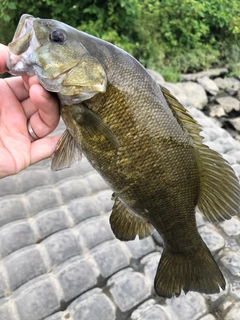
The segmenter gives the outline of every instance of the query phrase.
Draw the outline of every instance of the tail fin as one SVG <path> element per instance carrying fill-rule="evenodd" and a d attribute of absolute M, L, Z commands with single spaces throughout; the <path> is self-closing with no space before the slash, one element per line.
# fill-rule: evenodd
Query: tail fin
<path fill-rule="evenodd" d="M 189 291 L 196 291 L 202 293 L 211 294 L 220 292 L 220 287 L 225 290 L 225 280 L 209 250 L 202 240 L 202 248 L 191 255 L 178 254 L 174 254 L 164 249 L 162 256 L 160 260 L 154 284 L 156 293 L 160 296 L 168 298 L 175 296 L 179 296 L 182 290 L 186 293 Z"/>

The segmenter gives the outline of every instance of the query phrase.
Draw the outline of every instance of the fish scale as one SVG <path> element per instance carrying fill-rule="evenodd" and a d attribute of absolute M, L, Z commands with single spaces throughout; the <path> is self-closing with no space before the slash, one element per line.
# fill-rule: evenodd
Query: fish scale
<path fill-rule="evenodd" d="M 83 153 L 112 189 L 114 203 L 110 219 L 112 229 L 116 237 L 125 241 L 132 240 L 137 236 L 141 239 L 151 234 L 155 228 L 163 238 L 164 244 L 154 283 L 156 294 L 165 297 L 179 296 L 182 290 L 186 293 L 191 290 L 209 294 L 216 293 L 225 288 L 225 280 L 209 250 L 198 233 L 195 218 L 195 206 L 199 207 L 207 218 L 212 221 L 220 221 L 239 214 L 240 189 L 238 181 L 231 167 L 220 155 L 203 144 L 200 134 L 201 129 L 198 124 L 168 90 L 158 85 L 142 65 L 126 52 L 107 42 L 82 32 L 55 20 L 35 18 L 25 14 L 20 21 L 13 40 L 9 45 L 8 70 L 13 74 L 37 74 L 39 81 L 46 90 L 57 92 L 60 101 L 62 117 L 67 129 L 60 139 L 52 157 L 52 170 L 59 170 L 77 164 Z"/>

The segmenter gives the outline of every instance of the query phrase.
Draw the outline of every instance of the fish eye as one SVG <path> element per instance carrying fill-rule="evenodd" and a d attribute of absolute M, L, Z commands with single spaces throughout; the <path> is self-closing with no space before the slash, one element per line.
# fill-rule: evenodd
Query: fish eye
<path fill-rule="evenodd" d="M 62 32 L 58 30 L 54 30 L 50 33 L 49 37 L 50 41 L 60 44 L 63 44 L 65 42 L 66 38 L 65 34 Z"/>

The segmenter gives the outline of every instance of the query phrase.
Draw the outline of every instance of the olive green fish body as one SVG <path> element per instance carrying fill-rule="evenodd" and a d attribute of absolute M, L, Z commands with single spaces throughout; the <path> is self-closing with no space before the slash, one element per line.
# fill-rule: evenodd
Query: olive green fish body
<path fill-rule="evenodd" d="M 58 143 L 52 158 L 52 169 L 56 170 L 65 168 L 80 162 L 82 152 L 114 191 L 113 197 L 114 203 L 110 219 L 111 228 L 118 239 L 131 240 L 137 236 L 141 239 L 151 234 L 155 228 L 163 238 L 164 245 L 155 280 L 155 289 L 158 295 L 168 297 L 192 290 L 207 293 L 216 293 L 226 285 L 222 274 L 208 249 L 198 233 L 195 218 L 196 205 L 210 221 L 221 221 L 239 213 L 240 190 L 238 180 L 230 166 L 221 156 L 204 145 L 200 134 L 201 128 L 180 103 L 165 88 L 160 87 L 140 63 L 124 51 L 106 42 L 53 20 L 38 19 L 25 15 L 21 19 L 12 42 L 9 46 L 8 70 L 15 74 L 37 74 L 39 81 L 46 89 L 57 93 L 61 103 L 61 114 L 67 128 Z"/>

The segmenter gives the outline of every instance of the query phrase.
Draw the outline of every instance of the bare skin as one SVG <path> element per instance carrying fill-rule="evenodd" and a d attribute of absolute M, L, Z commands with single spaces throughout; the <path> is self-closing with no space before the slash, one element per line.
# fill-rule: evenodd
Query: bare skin
<path fill-rule="evenodd" d="M 15 174 L 31 165 L 52 155 L 59 137 L 60 136 L 50 137 L 45 137 L 55 129 L 59 121 L 59 107 L 57 99 L 51 94 L 42 88 L 35 76 L 31 77 L 25 76 L 23 77 L 16 77 L 0 79 L 0 178 L 10 175 Z M 7 47 L 0 44 L 0 74 L 6 72 L 6 67 Z M 28 119 L 36 135 L 41 139 L 32 141 L 27 129 L 27 123 Z"/>

